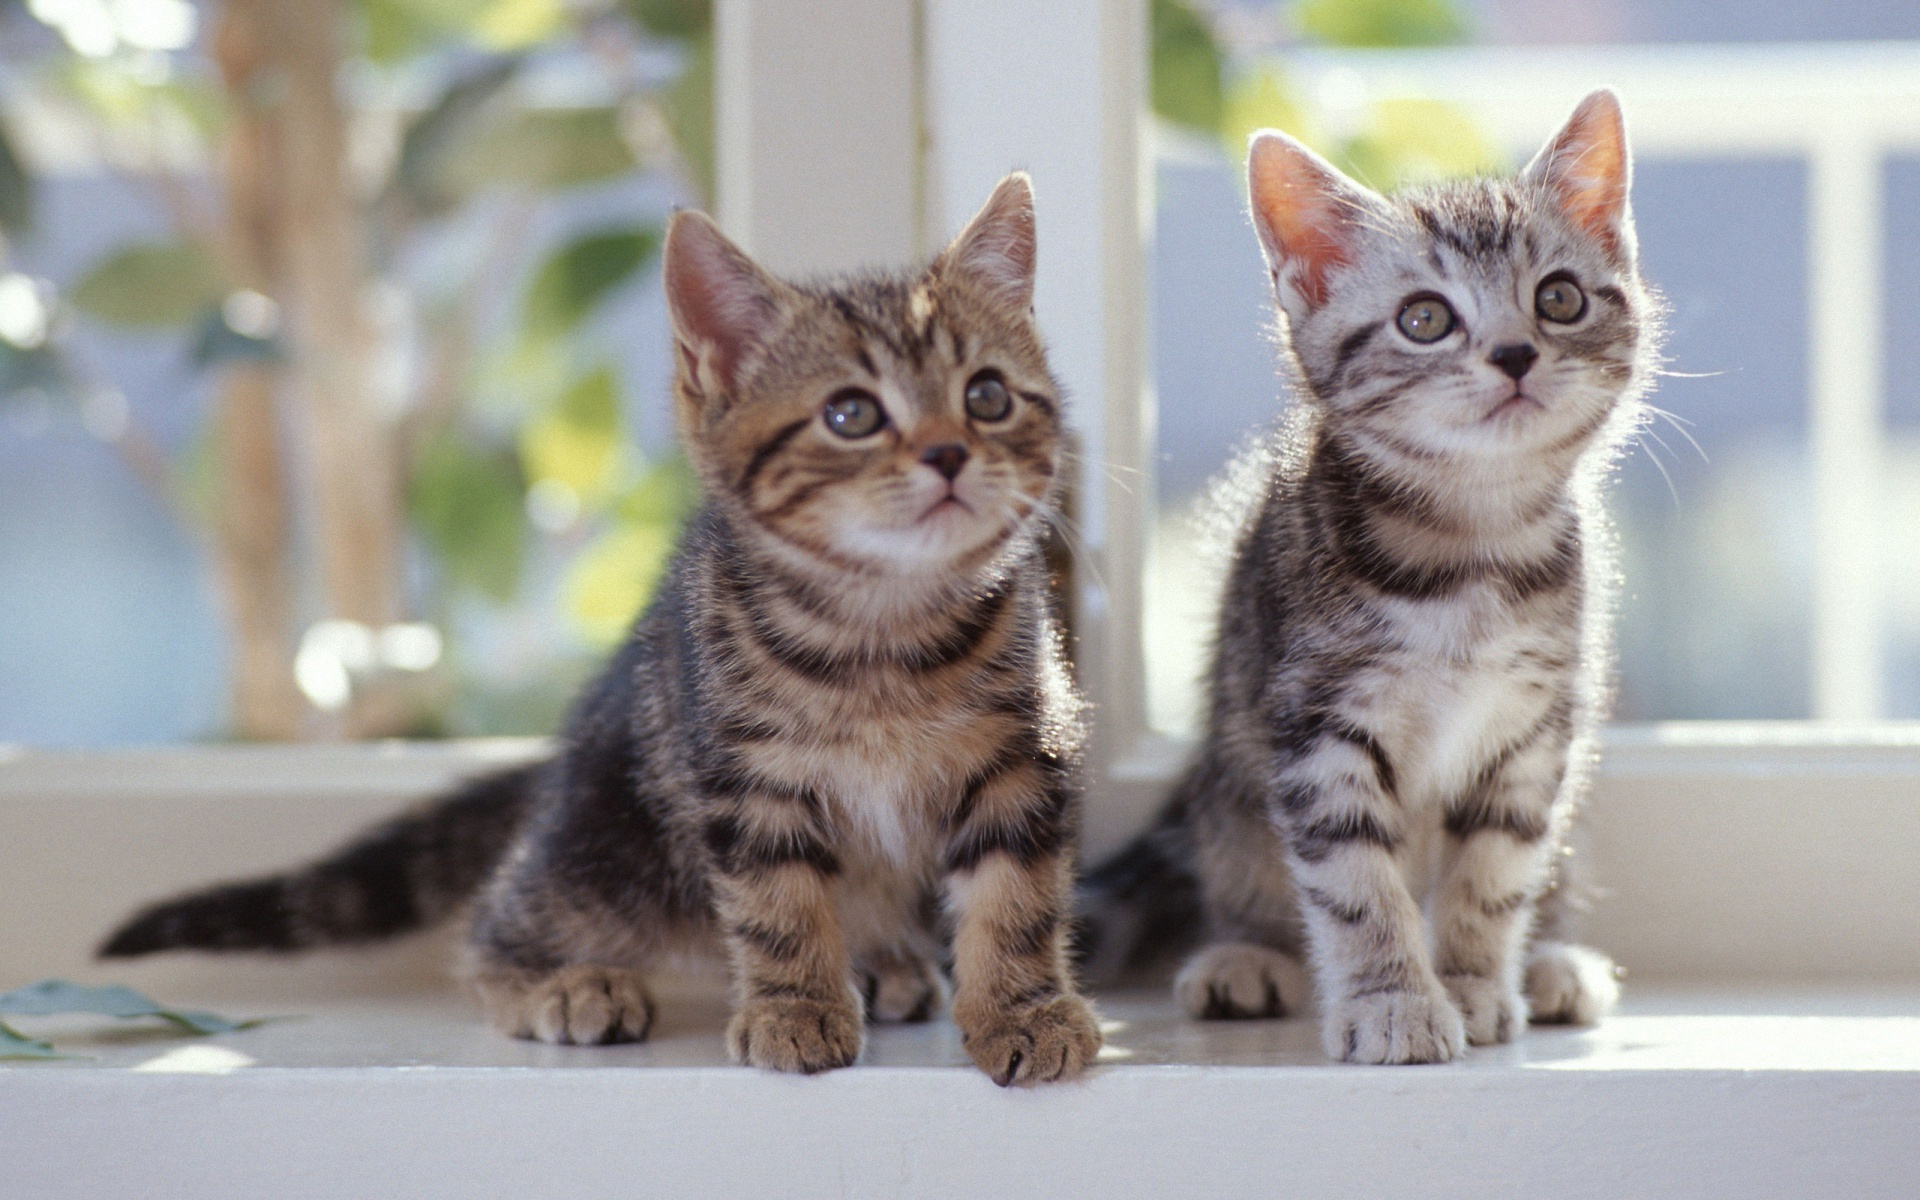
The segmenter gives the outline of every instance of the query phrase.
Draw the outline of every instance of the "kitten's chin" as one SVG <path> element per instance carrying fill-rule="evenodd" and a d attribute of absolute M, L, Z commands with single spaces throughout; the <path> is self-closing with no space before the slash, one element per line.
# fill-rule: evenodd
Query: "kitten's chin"
<path fill-rule="evenodd" d="M 1013 531 L 1013 520 L 1003 512 L 979 511 L 953 499 L 936 503 L 908 524 L 898 526 L 848 525 L 834 538 L 838 551 L 902 574 L 919 574 L 976 564 L 1006 541 Z"/>

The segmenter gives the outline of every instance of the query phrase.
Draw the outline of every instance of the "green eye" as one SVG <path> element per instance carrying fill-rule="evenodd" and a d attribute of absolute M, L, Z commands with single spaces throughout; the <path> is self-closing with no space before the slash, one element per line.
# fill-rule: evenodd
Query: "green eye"
<path fill-rule="evenodd" d="M 1409 340 L 1423 344 L 1437 342 L 1453 330 L 1457 322 L 1456 315 L 1446 300 L 1431 292 L 1410 297 L 1404 302 L 1397 319 L 1397 327 Z"/>
<path fill-rule="evenodd" d="M 886 414 L 878 399 L 869 393 L 856 389 L 848 389 L 835 394 L 827 403 L 823 411 L 823 418 L 828 428 L 840 436 L 850 439 L 864 438 L 882 429 L 887 423 Z"/>
<path fill-rule="evenodd" d="M 1572 277 L 1563 273 L 1551 276 L 1541 283 L 1536 292 L 1536 311 L 1541 318 L 1558 323 L 1570 323 L 1579 319 L 1586 311 L 1586 296 Z"/>
<path fill-rule="evenodd" d="M 971 417 L 977 420 L 989 422 L 1002 420 L 1012 411 L 1012 396 L 1001 377 L 995 372 L 983 371 L 970 380 L 965 395 L 966 410 Z"/>

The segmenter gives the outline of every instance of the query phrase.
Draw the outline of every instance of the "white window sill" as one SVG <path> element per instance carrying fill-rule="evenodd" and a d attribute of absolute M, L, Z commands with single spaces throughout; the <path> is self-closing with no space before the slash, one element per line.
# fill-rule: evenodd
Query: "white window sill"
<path fill-rule="evenodd" d="M 121 1195 L 135 1178 L 147 1197 L 588 1195 L 737 1196 L 1528 1196 L 1909 1196 L 1920 1165 L 1920 989 L 1770 990 L 1632 989 L 1623 1013 L 1595 1031 L 1534 1029 L 1513 1046 L 1473 1051 L 1462 1064 L 1430 1068 L 1355 1068 L 1325 1064 L 1311 1021 L 1200 1024 L 1176 1018 L 1161 992 L 1104 997 L 1111 1051 L 1087 1081 L 1028 1092 L 1002 1092 L 968 1065 L 950 1022 L 875 1031 L 861 1066 L 806 1080 L 725 1065 L 716 998 L 669 1001 L 649 1045 L 606 1048 L 548 1047 L 508 1040 L 482 1027 L 472 1006 L 446 995 L 307 1007 L 308 1017 L 196 1042 L 121 1035 L 63 1043 L 93 1061 L 0 1069 L 8 1195 L 45 1197 Z"/>

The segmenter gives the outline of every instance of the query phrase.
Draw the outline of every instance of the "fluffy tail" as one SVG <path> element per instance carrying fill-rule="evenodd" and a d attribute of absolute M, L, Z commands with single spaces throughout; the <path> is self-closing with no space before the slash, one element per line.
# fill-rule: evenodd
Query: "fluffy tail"
<path fill-rule="evenodd" d="M 480 887 L 505 853 L 532 803 L 538 764 L 473 780 L 450 795 L 426 803 L 366 833 L 320 861 L 288 873 L 206 889 L 157 903 L 137 913 L 104 942 L 98 953 L 105 958 L 133 957 L 172 949 L 289 951 L 381 940 L 426 927 L 451 914 Z"/>
<path fill-rule="evenodd" d="M 1204 924 L 1200 891 L 1185 823 L 1183 799 L 1178 794 L 1154 824 L 1131 843 L 1091 870 L 1081 881 L 1077 894 L 1077 923 L 1075 948 L 1083 976 L 1089 983 L 1111 983 L 1159 968 L 1200 941 Z"/>

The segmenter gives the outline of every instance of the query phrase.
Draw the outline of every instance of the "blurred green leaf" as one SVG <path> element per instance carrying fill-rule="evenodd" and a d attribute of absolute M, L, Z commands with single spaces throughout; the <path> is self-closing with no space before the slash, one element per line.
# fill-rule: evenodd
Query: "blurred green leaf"
<path fill-rule="evenodd" d="M 1332 45 L 1350 47 L 1398 47 L 1442 45 L 1465 40 L 1469 24 L 1450 0 L 1302 0 L 1294 12 L 1300 28 L 1312 38 Z"/>
<path fill-rule="evenodd" d="M 357 0 L 364 22 L 365 37 L 363 50 L 375 62 L 390 63 L 434 49 L 446 43 L 470 40 L 475 25 L 494 0 Z"/>
<path fill-rule="evenodd" d="M 1298 101 L 1281 72 L 1272 66 L 1241 74 L 1228 92 L 1221 130 L 1230 152 L 1236 156 L 1244 154 L 1249 135 L 1261 128 L 1277 128 L 1313 145 L 1305 109 Z"/>
<path fill-rule="evenodd" d="M 629 455 L 616 378 L 611 367 L 603 367 L 579 379 L 566 390 L 555 405 L 526 424 L 520 434 L 521 459 L 527 479 L 538 482 L 550 480 L 567 486 L 583 504 L 598 504 L 620 483 Z"/>
<path fill-rule="evenodd" d="M 444 433 L 427 445 L 412 475 L 409 498 L 412 515 L 453 583 L 473 588 L 502 604 L 511 599 L 518 587 L 525 540 L 524 488 L 515 458 L 510 454 L 480 449 L 468 444 L 455 432 Z"/>
<path fill-rule="evenodd" d="M 237 1031 L 256 1025 L 258 1021 L 234 1021 L 209 1012 L 177 1009 L 162 1005 L 137 990 L 122 985 L 88 986 L 49 978 L 0 996 L 0 1014 L 38 1016 L 77 1013 L 101 1015 L 125 1019 L 153 1016 L 165 1019 L 186 1032 L 204 1035 Z"/>
<path fill-rule="evenodd" d="M 1152 102 L 1154 111 L 1168 120 L 1211 133 L 1220 129 L 1224 108 L 1221 50 L 1205 17 L 1183 0 L 1153 0 L 1151 7 L 1152 45 Z"/>
<path fill-rule="evenodd" d="M 5 121 L 0 119 L 0 233 L 17 235 L 28 229 L 32 224 L 34 195 L 32 181 L 14 148 Z"/>
<path fill-rule="evenodd" d="M 50 1043 L 25 1037 L 5 1024 L 0 1022 L 0 1059 L 58 1059 L 68 1057 L 55 1050 Z"/>
<path fill-rule="evenodd" d="M 703 32 L 690 40 L 683 72 L 660 96 L 660 106 L 676 146 L 709 207 L 715 196 L 714 95 L 714 49 L 711 35 Z"/>
<path fill-rule="evenodd" d="M 554 37 L 565 27 L 568 17 L 565 0 L 492 0 L 476 17 L 472 26 L 473 36 L 481 45 L 500 50 L 509 50 L 527 48 Z"/>
<path fill-rule="evenodd" d="M 440 176 L 449 156 L 478 135 L 489 115 L 497 115 L 499 107 L 494 101 L 519 72 L 523 59 L 509 56 L 495 60 L 450 84 L 432 105 L 407 124 L 404 134 L 392 185 L 424 215 L 434 215 L 452 207 L 458 198 L 445 193 Z"/>
<path fill-rule="evenodd" d="M 651 524 L 677 528 L 697 507 L 700 497 L 700 487 L 697 477 L 683 455 L 675 454 L 656 462 L 614 505 L 616 518 L 626 524 Z"/>
<path fill-rule="evenodd" d="M 122 248 L 94 266 L 67 296 L 74 307 L 100 320 L 122 326 L 177 326 L 192 320 L 219 303 L 227 289 L 216 264 L 203 247 L 190 243 L 139 243 Z"/>
<path fill-rule="evenodd" d="M 648 33 L 660 38 L 689 39 L 710 33 L 712 26 L 712 0 L 626 0 L 626 9 Z"/>
<path fill-rule="evenodd" d="M 1374 187 L 1393 189 L 1407 184 L 1497 170 L 1505 165 L 1502 157 L 1465 112 L 1442 101 L 1416 97 L 1380 99 L 1374 106 L 1371 122 L 1363 135 L 1350 141 L 1345 149 L 1360 177 Z"/>
<path fill-rule="evenodd" d="M 627 174 L 638 168 L 637 158 L 620 131 L 618 113 L 611 108 L 521 110 L 491 124 L 447 154 L 435 184 L 463 195 L 492 186 L 509 185 L 538 188 L 560 188 L 605 181 Z"/>
<path fill-rule="evenodd" d="M 668 562 L 674 545 L 674 530 L 659 525 L 619 525 L 606 532 L 585 550 L 571 567 L 564 585 L 567 611 L 582 634 L 595 646 L 604 647 L 618 642 L 654 592 Z"/>
<path fill-rule="evenodd" d="M 531 338 L 549 338 L 572 332 L 609 293 L 633 277 L 656 251 L 660 240 L 658 229 L 636 227 L 627 229 L 604 230 L 576 238 L 559 249 L 537 270 L 528 290 L 525 307 L 525 332 Z"/>

